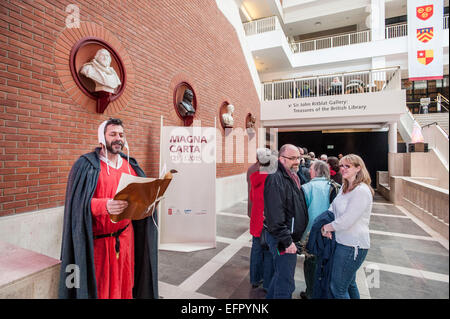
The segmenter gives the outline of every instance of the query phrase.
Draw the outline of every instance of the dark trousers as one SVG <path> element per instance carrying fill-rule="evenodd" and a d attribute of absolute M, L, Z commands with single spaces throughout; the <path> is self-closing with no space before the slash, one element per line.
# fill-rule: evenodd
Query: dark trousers
<path fill-rule="evenodd" d="M 273 274 L 274 269 L 273 264 L 273 260 L 272 255 L 269 250 L 264 248 L 261 246 L 260 237 L 253 237 L 250 259 L 250 281 L 252 285 L 258 285 L 263 280 L 263 288 L 268 290 Z"/>
<path fill-rule="evenodd" d="M 317 262 L 317 260 L 316 256 L 312 255 L 305 257 L 304 264 L 304 274 L 306 286 L 306 294 L 308 299 L 312 299 L 315 279 L 315 274 Z"/>
<path fill-rule="evenodd" d="M 266 297 L 268 299 L 291 299 L 293 293 L 295 289 L 295 283 L 294 279 L 295 271 L 297 260 L 297 254 L 289 254 L 287 253 L 280 255 L 277 248 L 278 243 L 276 239 L 269 233 L 267 233 L 267 240 L 274 264 L 274 273 Z"/>

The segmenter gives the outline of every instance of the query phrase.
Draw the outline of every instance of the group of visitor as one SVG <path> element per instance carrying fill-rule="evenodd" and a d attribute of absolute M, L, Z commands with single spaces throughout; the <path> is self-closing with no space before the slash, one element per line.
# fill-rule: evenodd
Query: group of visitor
<path fill-rule="evenodd" d="M 352 299 L 360 297 L 356 281 L 356 272 L 362 264 L 370 247 L 369 224 L 374 192 L 371 186 L 371 178 L 361 157 L 354 154 L 331 156 L 323 154 L 317 159 L 314 152 L 310 152 L 305 148 L 286 143 L 280 149 L 278 153 L 264 148 L 257 150 L 257 162 L 247 171 L 247 180 L 249 187 L 249 202 L 250 232 L 253 238 L 250 260 L 250 281 L 253 288 L 263 287 L 268 299 L 291 298 L 296 286 L 294 278 L 297 262 L 297 255 L 304 255 L 304 275 L 307 290 L 300 293 L 301 299 L 329 298 Z"/>

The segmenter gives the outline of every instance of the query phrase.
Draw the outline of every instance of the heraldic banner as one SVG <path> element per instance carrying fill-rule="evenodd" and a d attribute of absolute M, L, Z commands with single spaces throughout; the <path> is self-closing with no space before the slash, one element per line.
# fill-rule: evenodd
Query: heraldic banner
<path fill-rule="evenodd" d="M 173 176 L 171 183 L 161 202 L 159 213 L 160 239 L 159 249 L 164 250 L 188 252 L 217 247 L 216 246 L 216 129 L 212 127 L 203 127 L 197 126 L 189 127 L 161 126 L 161 141 L 160 152 L 161 156 L 160 169 L 160 176 L 173 169 L 177 171 Z"/>
<path fill-rule="evenodd" d="M 409 78 L 411 81 L 420 80 L 443 79 L 443 0 L 407 0 L 408 34 L 408 62 Z"/>

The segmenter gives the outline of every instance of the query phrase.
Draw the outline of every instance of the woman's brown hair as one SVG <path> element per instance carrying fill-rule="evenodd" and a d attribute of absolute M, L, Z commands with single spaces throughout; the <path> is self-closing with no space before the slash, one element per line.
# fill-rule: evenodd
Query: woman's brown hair
<path fill-rule="evenodd" d="M 356 167 L 360 167 L 361 168 L 357 174 L 354 181 L 352 185 L 349 185 L 349 182 L 343 178 L 343 193 L 346 193 L 352 190 L 356 187 L 361 183 L 365 183 L 369 188 L 373 197 L 374 191 L 371 186 L 371 180 L 369 172 L 368 172 L 364 162 L 361 157 L 355 154 L 349 154 L 340 159 L 340 163 L 346 162 L 351 164 Z"/>

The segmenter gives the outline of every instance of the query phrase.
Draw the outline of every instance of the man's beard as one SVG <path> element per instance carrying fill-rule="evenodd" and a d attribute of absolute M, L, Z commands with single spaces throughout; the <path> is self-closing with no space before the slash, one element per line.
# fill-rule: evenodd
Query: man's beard
<path fill-rule="evenodd" d="M 122 150 L 124 145 L 123 142 L 119 141 L 115 141 L 117 142 L 107 143 L 106 145 L 107 151 L 111 153 L 112 154 L 119 154 L 121 150 Z M 121 146 L 119 150 L 114 149 L 113 146 L 114 145 L 119 145 Z"/>
<path fill-rule="evenodd" d="M 299 166 L 292 166 L 290 169 L 291 172 L 293 173 L 297 173 L 299 170 Z"/>

